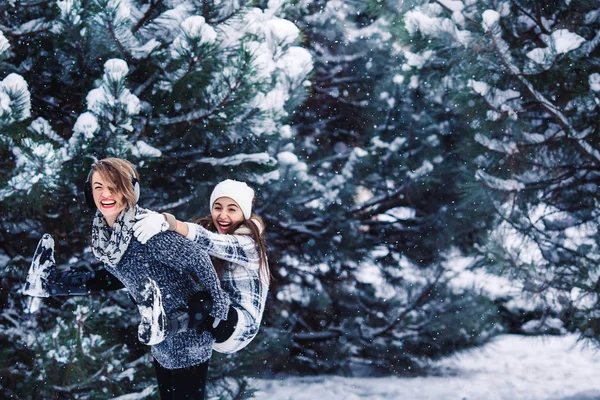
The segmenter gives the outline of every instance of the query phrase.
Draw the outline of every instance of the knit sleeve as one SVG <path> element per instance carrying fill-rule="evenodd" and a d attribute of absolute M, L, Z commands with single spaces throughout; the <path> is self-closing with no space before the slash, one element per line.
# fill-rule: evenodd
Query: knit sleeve
<path fill-rule="evenodd" d="M 195 272 L 201 285 L 210 293 L 213 303 L 213 307 L 210 313 L 213 317 L 221 319 L 226 319 L 230 303 L 229 295 L 221 288 L 217 274 L 207 253 L 203 248 L 192 242 L 173 232 L 167 232 L 152 237 L 146 244 L 150 256 L 158 262 L 162 263 L 181 272 Z"/>
<path fill-rule="evenodd" d="M 237 322 L 230 336 L 224 340 L 213 344 L 213 349 L 218 352 L 223 353 L 234 353 L 246 347 L 254 338 L 259 330 L 265 306 L 268 289 L 268 283 L 259 278 L 258 270 L 237 266 L 226 271 L 222 277 L 223 286 L 230 294 L 232 302 L 232 308 L 237 312 Z"/>
<path fill-rule="evenodd" d="M 256 268 L 259 264 L 259 255 L 256 243 L 251 236 L 247 235 L 229 234 L 220 234 L 212 232 L 199 225 L 191 223 L 187 223 L 189 232 L 187 238 L 193 241 L 202 247 L 205 248 L 209 255 L 248 268 Z"/>

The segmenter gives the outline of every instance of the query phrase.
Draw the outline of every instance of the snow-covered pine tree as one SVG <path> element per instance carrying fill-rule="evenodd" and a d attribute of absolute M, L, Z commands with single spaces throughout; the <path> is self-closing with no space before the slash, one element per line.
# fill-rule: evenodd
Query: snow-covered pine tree
<path fill-rule="evenodd" d="M 137 312 L 124 292 L 102 294 L 89 298 L 53 298 L 31 304 L 19 293 L 36 243 L 45 231 L 55 235 L 59 267 L 99 268 L 88 249 L 90 215 L 82 206 L 81 190 L 92 161 L 108 156 L 126 157 L 139 167 L 142 177 L 141 205 L 161 211 L 169 210 L 184 219 L 207 213 L 208 193 L 217 181 L 227 178 L 245 179 L 260 190 L 261 176 L 276 166 L 279 140 L 290 140 L 293 132 L 284 122 L 292 108 L 301 101 L 312 64 L 311 55 L 297 44 L 301 33 L 292 22 L 274 16 L 274 8 L 255 8 L 250 1 L 195 1 L 72 0 L 52 2 L 19 2 L 0 5 L 1 39 L 0 92 L 2 139 L 0 177 L 1 249 L 3 296 L 0 339 L 3 343 L 0 390 L 8 397 L 31 398 L 72 397 L 100 399 L 135 393 L 147 397 L 153 390 L 153 372 L 135 338 Z M 37 314 L 24 315 L 26 307 L 41 308 Z"/>
<path fill-rule="evenodd" d="M 315 373 L 326 372 L 351 373 L 357 365 L 367 365 L 381 372 L 403 372 L 423 367 L 427 359 L 482 343 L 495 333 L 495 306 L 486 298 L 447 283 L 454 272 L 446 259 L 473 245 L 488 220 L 483 211 L 472 211 L 460 193 L 465 171 L 458 144 L 463 122 L 443 104 L 430 101 L 426 88 L 402 79 L 405 57 L 391 34 L 398 29 L 386 6 L 377 1 L 300 1 L 282 9 L 285 17 L 299 22 L 315 61 L 311 96 L 296 113 L 293 126 L 299 134 L 279 155 L 278 185 L 263 212 L 269 221 L 274 221 L 271 258 L 277 260 L 277 303 L 270 307 L 278 312 L 267 314 L 269 338 L 265 341 L 279 357 L 270 357 L 273 370 L 292 369 Z M 481 217 L 476 224 L 464 224 L 467 214 Z"/>
<path fill-rule="evenodd" d="M 533 306 L 542 313 L 536 324 L 527 324 L 531 333 L 576 329 L 587 337 L 599 340 L 598 307 L 599 282 L 598 189 L 597 171 L 600 158 L 598 136 L 600 77 L 598 70 L 600 35 L 600 10 L 598 2 L 480 1 L 420 1 L 404 17 L 411 52 L 424 60 L 426 73 L 414 74 L 415 78 L 432 86 L 445 98 L 444 102 L 470 126 L 472 132 L 474 175 L 488 203 L 494 205 L 498 224 L 487 246 L 481 248 L 481 264 L 505 276 L 518 278 L 524 291 L 530 293 Z"/>

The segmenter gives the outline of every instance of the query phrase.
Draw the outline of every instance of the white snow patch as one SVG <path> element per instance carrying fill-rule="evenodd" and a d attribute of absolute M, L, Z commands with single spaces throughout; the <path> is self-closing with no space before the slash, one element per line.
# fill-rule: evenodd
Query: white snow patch
<path fill-rule="evenodd" d="M 0 55 L 6 51 L 10 46 L 9 42 L 3 34 L 4 33 L 0 32 Z"/>
<path fill-rule="evenodd" d="M 304 48 L 296 46 L 292 46 L 284 53 L 277 63 L 277 67 L 282 70 L 291 82 L 303 80 L 313 68 L 312 56 L 308 50 Z"/>
<path fill-rule="evenodd" d="M 298 163 L 298 158 L 294 153 L 287 151 L 283 151 L 285 152 L 280 152 L 277 156 L 278 163 L 282 166 L 289 166 L 294 165 Z"/>
<path fill-rule="evenodd" d="M 565 29 L 561 29 L 553 32 L 551 36 L 554 43 L 556 52 L 559 54 L 563 54 L 575 49 L 579 48 L 581 44 L 585 42 L 584 38 Z"/>
<path fill-rule="evenodd" d="M 95 134 L 99 131 L 99 125 L 96 117 L 90 112 L 85 112 L 79 116 L 74 126 L 74 133 L 82 135 L 84 138 L 89 139 L 93 138 Z"/>
<path fill-rule="evenodd" d="M 124 60 L 120 59 L 110 59 L 104 63 L 104 75 L 105 79 L 108 79 L 114 81 L 118 81 L 124 78 L 128 74 L 129 70 L 127 64 Z"/>
<path fill-rule="evenodd" d="M 599 92 L 600 90 L 600 73 L 593 73 L 589 75 L 588 79 L 591 91 Z"/>
<path fill-rule="evenodd" d="M 144 399 L 149 397 L 156 393 L 157 389 L 157 386 L 153 385 L 146 388 L 142 391 L 137 393 L 132 393 L 113 398 L 115 399 L 112 400 L 135 400 Z"/>
<path fill-rule="evenodd" d="M 565 399 L 590 400 L 600 398 L 600 382 L 597 378 L 597 372 L 600 368 L 600 360 L 597 349 L 579 342 L 575 335 L 555 336 L 533 336 L 501 335 L 487 345 L 435 362 L 433 366 L 439 368 L 441 374 L 422 377 L 406 377 L 356 378 L 326 375 L 309 377 L 280 377 L 276 379 L 251 379 L 251 384 L 258 389 L 255 399 L 307 400 L 322 399 L 375 400 L 415 399 L 424 400 L 484 399 L 489 400 L 560 400 Z"/>
<path fill-rule="evenodd" d="M 410 171 L 406 174 L 409 178 L 414 179 L 418 178 L 427 174 L 433 171 L 434 167 L 432 163 L 427 160 L 424 160 L 422 164 L 419 168 L 414 171 Z"/>
<path fill-rule="evenodd" d="M 148 144 L 143 141 L 137 141 L 135 145 L 132 149 L 133 155 L 137 157 L 141 156 L 142 157 L 162 157 L 162 152 L 154 147 Z"/>
<path fill-rule="evenodd" d="M 421 69 L 428 60 L 431 59 L 434 53 L 431 49 L 420 54 L 409 52 L 411 51 L 406 51 L 404 54 L 407 60 L 407 64 L 412 67 L 419 69 Z"/>
<path fill-rule="evenodd" d="M 8 96 L 9 102 L 5 103 L 4 96 L 0 97 L 0 113 L 4 110 L 11 110 L 10 106 L 13 104 L 13 100 L 10 99 L 12 95 L 20 94 L 22 96 L 21 100 L 23 108 L 21 113 L 19 115 L 19 120 L 23 120 L 29 118 L 31 109 L 30 93 L 29 92 L 27 83 L 22 76 L 15 73 L 10 73 L 4 80 L 0 81 L 0 94 L 5 94 Z"/>
<path fill-rule="evenodd" d="M 267 26 L 271 31 L 278 41 L 280 45 L 290 44 L 297 40 L 299 36 L 300 31 L 293 22 L 284 19 L 278 18 L 274 18 L 266 22 Z"/>
<path fill-rule="evenodd" d="M 462 1 L 458 0 L 439 0 L 437 1 L 441 4 L 446 8 L 453 12 L 460 12 L 464 9 L 464 5 Z"/>
<path fill-rule="evenodd" d="M 474 139 L 483 146 L 491 150 L 498 152 L 509 154 L 515 154 L 519 152 L 516 142 L 503 142 L 499 140 L 490 138 L 482 134 L 478 133 Z"/>
<path fill-rule="evenodd" d="M 524 184 L 513 179 L 503 179 L 495 177 L 487 173 L 482 170 L 478 170 L 475 175 L 475 179 L 483 181 L 488 187 L 497 190 L 510 192 L 511 191 L 519 191 L 525 188 Z"/>
<path fill-rule="evenodd" d="M 500 18 L 500 13 L 496 12 L 498 11 L 488 9 L 488 10 L 484 11 L 482 15 L 482 25 L 484 29 L 484 30 L 488 31 L 496 24 L 497 24 Z"/>
<path fill-rule="evenodd" d="M 290 139 L 294 136 L 293 131 L 290 125 L 283 125 L 279 130 L 281 138 L 284 139 Z"/>
<path fill-rule="evenodd" d="M 477 93 L 483 96 L 484 96 L 488 94 L 490 90 L 490 86 L 485 82 L 472 80 L 468 80 L 468 87 L 470 87 Z"/>
<path fill-rule="evenodd" d="M 437 16 L 442 12 L 442 8 L 437 4 L 428 4 L 422 7 L 416 7 L 415 9 L 408 11 L 405 15 L 405 25 L 406 29 L 410 35 L 414 35 L 418 31 L 427 36 L 437 37 L 444 31 L 448 32 L 453 29 L 454 25 L 452 21 L 448 19 L 440 18 Z"/>
<path fill-rule="evenodd" d="M 47 280 L 52 268 L 54 265 L 54 258 L 47 258 L 43 264 L 39 264 L 39 257 L 41 254 L 36 253 L 43 248 L 48 249 L 54 249 L 54 239 L 49 235 L 44 235 L 39 243 L 26 279 L 29 286 L 28 290 L 23 290 L 23 293 L 30 296 L 41 297 L 49 297 L 49 293 L 45 289 L 42 284 L 42 280 Z"/>
<path fill-rule="evenodd" d="M 197 162 L 210 164 L 213 165 L 239 165 L 250 162 L 258 164 L 269 165 L 275 165 L 275 160 L 267 153 L 264 152 L 262 153 L 247 154 L 243 153 L 237 154 L 233 156 L 220 158 L 208 157 L 204 157 L 196 160 Z"/>

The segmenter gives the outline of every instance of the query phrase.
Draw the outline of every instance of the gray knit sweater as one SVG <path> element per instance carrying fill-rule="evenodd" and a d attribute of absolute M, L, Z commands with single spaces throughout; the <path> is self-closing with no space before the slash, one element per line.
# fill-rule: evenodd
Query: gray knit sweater
<path fill-rule="evenodd" d="M 147 276 L 155 281 L 161 291 L 164 307 L 167 314 L 172 310 L 184 307 L 195 293 L 204 288 L 210 292 L 213 302 L 212 315 L 216 318 L 226 319 L 230 303 L 229 297 L 221 288 L 213 266 L 205 249 L 173 232 L 167 232 L 154 236 L 144 246 L 133 237 L 130 243 L 116 267 L 106 266 L 107 270 L 116 276 L 125 286 L 136 302 L 140 300 L 139 288 L 141 281 Z M 195 366 L 210 359 L 214 339 L 209 332 L 199 333 L 195 330 L 186 330 L 152 347 L 152 356 L 166 369 L 175 369 Z M 197 280 L 191 275 L 195 271 Z"/>

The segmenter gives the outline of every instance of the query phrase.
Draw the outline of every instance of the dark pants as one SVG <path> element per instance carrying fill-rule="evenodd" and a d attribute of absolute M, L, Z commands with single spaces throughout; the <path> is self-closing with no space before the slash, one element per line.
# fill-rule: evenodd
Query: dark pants
<path fill-rule="evenodd" d="M 205 396 L 206 385 L 209 361 L 203 363 L 195 366 L 179 369 L 167 369 L 163 367 L 154 359 L 154 365 L 156 373 L 161 400 L 181 400 L 185 399 L 192 400 L 203 400 Z"/>

